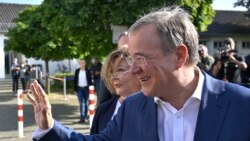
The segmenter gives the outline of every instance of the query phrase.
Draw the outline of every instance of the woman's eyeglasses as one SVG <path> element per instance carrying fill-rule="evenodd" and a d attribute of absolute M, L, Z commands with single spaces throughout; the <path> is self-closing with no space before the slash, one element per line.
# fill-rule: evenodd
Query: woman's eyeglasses
<path fill-rule="evenodd" d="M 120 78 L 121 76 L 122 75 L 129 72 L 129 69 L 125 70 L 121 70 L 114 72 L 111 73 L 109 77 L 110 79 L 115 78 Z"/>

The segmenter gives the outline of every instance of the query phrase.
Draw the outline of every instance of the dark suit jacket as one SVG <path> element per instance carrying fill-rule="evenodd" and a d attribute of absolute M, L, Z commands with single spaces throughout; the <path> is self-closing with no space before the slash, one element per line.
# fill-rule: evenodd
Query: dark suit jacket
<path fill-rule="evenodd" d="M 78 89 L 78 84 L 79 76 L 80 68 L 79 68 L 75 70 L 74 81 L 74 90 L 77 91 Z M 89 69 L 86 69 L 86 75 L 88 86 L 91 85 L 92 85 L 92 80 L 91 73 Z"/>
<path fill-rule="evenodd" d="M 111 99 L 100 104 L 96 110 L 95 116 L 94 116 L 91 129 L 90 132 L 90 134 L 96 134 L 100 132 L 98 131 L 100 131 L 107 127 L 107 125 L 110 121 L 112 117 L 116 107 L 117 102 L 119 97 L 114 95 Z"/>
<path fill-rule="evenodd" d="M 113 95 L 107 88 L 103 79 L 101 79 L 100 85 L 100 89 L 99 94 L 97 98 L 97 106 L 98 106 L 104 102 L 109 100 L 112 99 Z"/>
<path fill-rule="evenodd" d="M 200 107 L 199 110 L 195 134 L 194 137 L 194 141 L 250 141 L 250 89 L 239 85 L 217 80 L 208 75 L 205 74 L 205 79 Z M 108 127 L 96 135 L 90 136 L 84 136 L 66 128 L 57 122 L 56 121 L 53 127 L 41 140 L 47 141 L 49 140 L 64 141 L 69 139 L 79 141 L 155 141 L 159 141 L 157 122 L 157 106 L 152 97 L 147 97 L 140 93 L 130 97 L 125 100 L 120 108 L 118 113 L 113 120 L 109 122 Z"/>

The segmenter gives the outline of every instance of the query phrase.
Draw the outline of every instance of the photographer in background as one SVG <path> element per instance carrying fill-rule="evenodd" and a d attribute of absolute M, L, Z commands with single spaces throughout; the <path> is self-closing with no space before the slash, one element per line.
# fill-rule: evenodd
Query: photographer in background
<path fill-rule="evenodd" d="M 218 49 L 218 55 L 215 59 L 215 62 L 213 68 L 212 67 L 212 72 L 213 76 L 219 79 L 230 82 L 237 83 L 242 83 L 241 81 L 241 77 L 240 72 L 246 69 L 247 67 L 247 65 L 245 61 L 243 56 L 239 56 L 237 53 L 237 51 L 235 48 L 235 43 L 233 39 L 231 38 L 227 38 L 224 42 L 224 47 Z"/>
<path fill-rule="evenodd" d="M 199 55 L 199 60 L 197 66 L 202 70 L 203 70 L 208 73 L 211 74 L 211 68 L 214 62 L 214 58 L 208 54 L 208 50 L 206 46 L 202 44 L 200 44 L 198 49 L 199 53 L 198 51 Z"/>

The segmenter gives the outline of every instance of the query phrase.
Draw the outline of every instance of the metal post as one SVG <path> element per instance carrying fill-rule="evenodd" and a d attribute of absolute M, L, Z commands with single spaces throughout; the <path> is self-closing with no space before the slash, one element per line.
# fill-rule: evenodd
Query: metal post
<path fill-rule="evenodd" d="M 66 92 L 67 94 L 66 89 L 66 77 L 64 77 L 63 82 L 63 87 L 64 99 L 62 100 L 68 100 L 67 96 Z"/>
<path fill-rule="evenodd" d="M 23 123 L 23 101 L 22 96 L 23 90 L 18 90 L 17 95 L 17 108 L 18 122 L 18 128 L 19 138 L 24 138 L 24 134 Z"/>
<path fill-rule="evenodd" d="M 36 69 L 35 72 L 35 76 L 37 80 L 38 77 L 38 68 L 37 63 L 35 69 Z"/>
<path fill-rule="evenodd" d="M 95 114 L 95 106 L 96 102 L 95 101 L 95 97 L 94 86 L 92 85 L 90 86 L 89 87 L 89 126 L 91 129 L 93 119 Z"/>

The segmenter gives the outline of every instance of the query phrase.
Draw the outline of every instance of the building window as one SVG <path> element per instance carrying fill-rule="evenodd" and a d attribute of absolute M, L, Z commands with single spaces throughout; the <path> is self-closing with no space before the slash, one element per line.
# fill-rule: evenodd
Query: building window
<path fill-rule="evenodd" d="M 208 41 L 202 40 L 201 41 L 200 39 L 199 44 L 202 44 L 206 46 L 207 42 Z"/>
<path fill-rule="evenodd" d="M 242 44 L 242 48 L 245 49 L 250 49 L 250 41 L 243 41 Z"/>
<path fill-rule="evenodd" d="M 214 48 L 216 49 L 222 47 L 223 47 L 223 41 L 214 41 Z"/>

